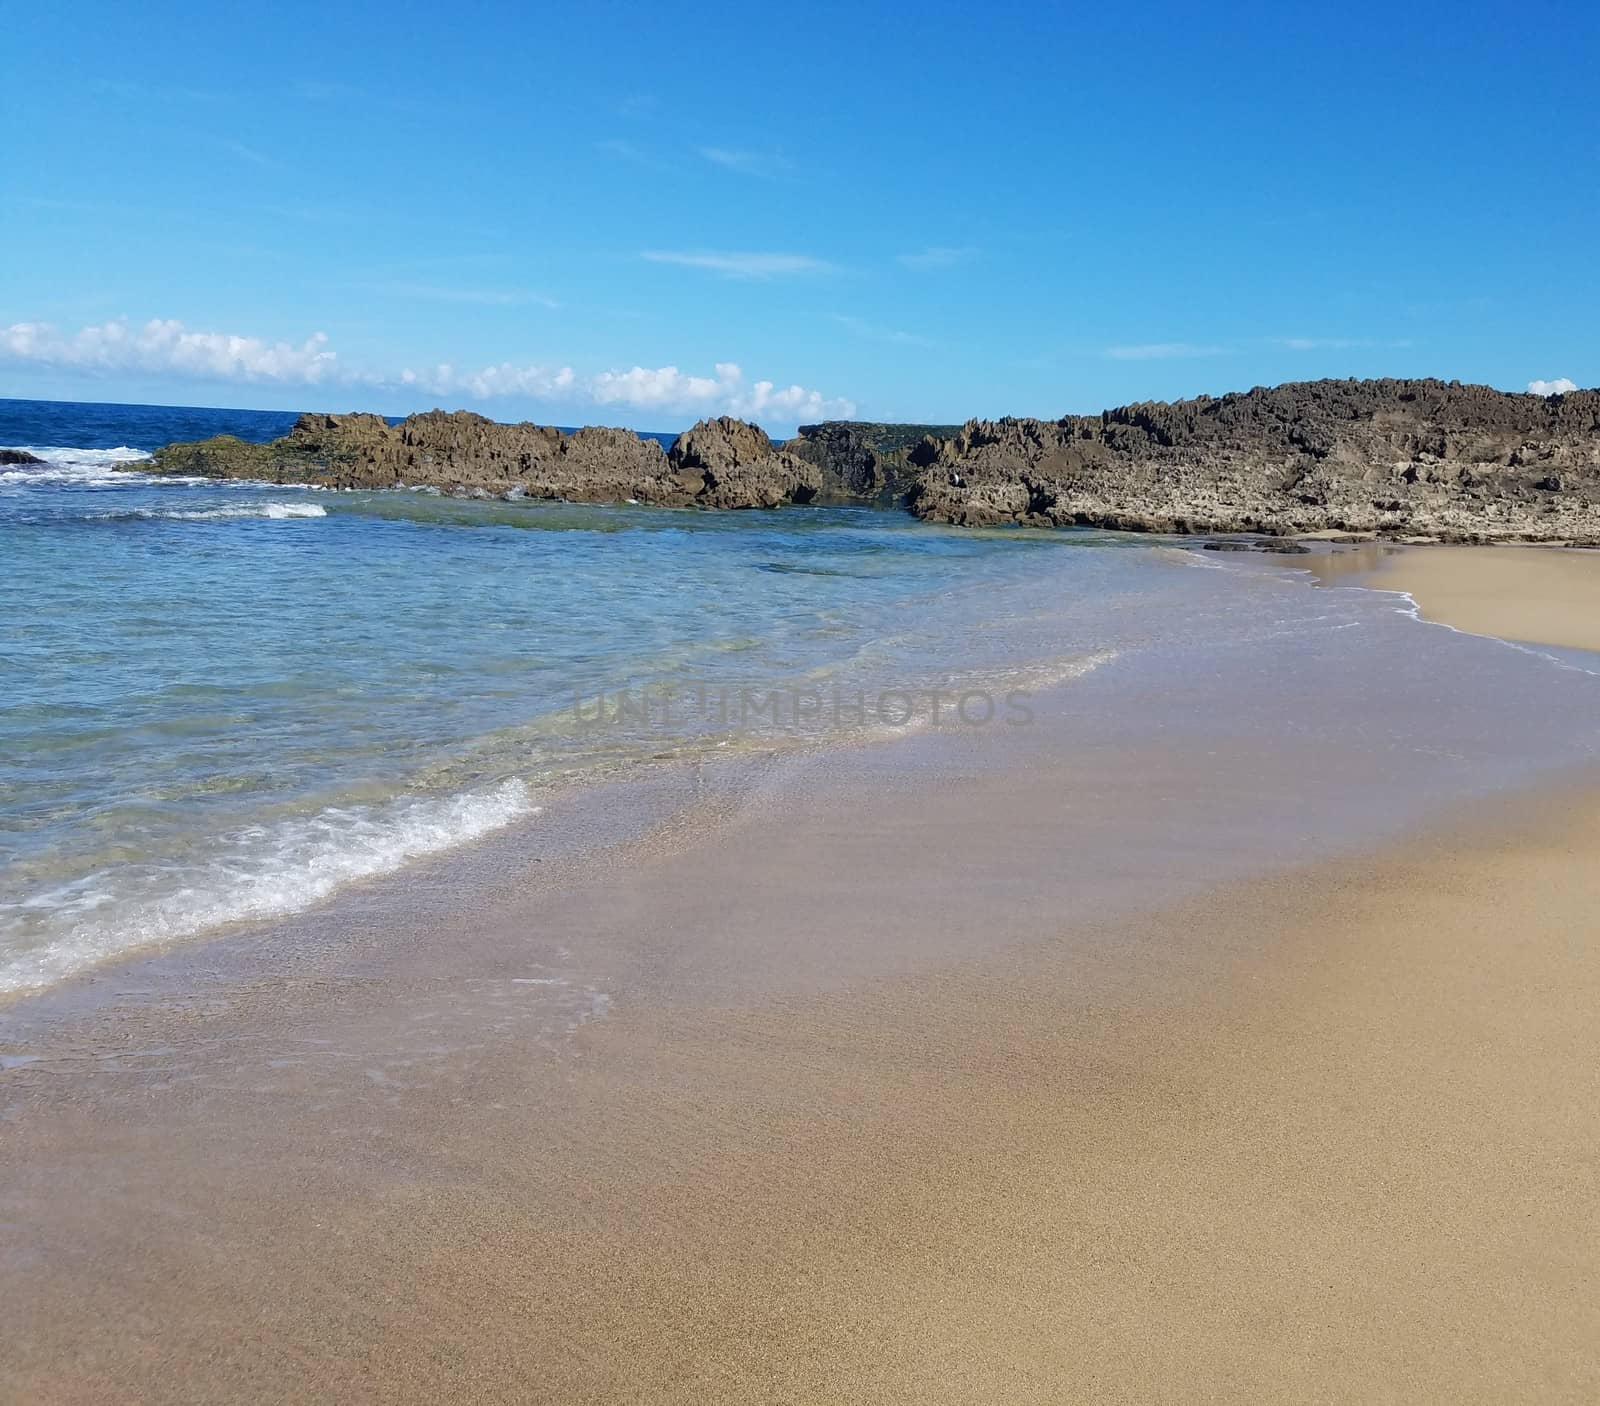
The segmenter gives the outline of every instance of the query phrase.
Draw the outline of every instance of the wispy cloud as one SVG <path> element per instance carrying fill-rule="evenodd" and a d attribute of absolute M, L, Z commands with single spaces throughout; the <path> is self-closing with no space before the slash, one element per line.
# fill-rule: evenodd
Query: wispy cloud
<path fill-rule="evenodd" d="M 471 305 L 504 307 L 533 306 L 554 309 L 560 306 L 558 301 L 542 293 L 532 290 L 515 288 L 503 289 L 441 286 L 428 284 L 400 282 L 375 285 L 374 290 L 389 297 Z"/>
<path fill-rule="evenodd" d="M 639 166 L 660 171 L 673 169 L 673 165 L 654 152 L 629 139 L 621 138 L 609 138 L 596 143 L 597 149 L 615 159 Z"/>
<path fill-rule="evenodd" d="M 696 149 L 698 155 L 703 159 L 722 168 L 742 174 L 767 179 L 772 179 L 788 171 L 791 164 L 787 159 L 777 154 L 730 148 L 710 146 L 703 146 Z"/>
<path fill-rule="evenodd" d="M 858 336 L 867 339 L 930 348 L 938 343 L 925 335 L 883 326 L 857 316 L 836 313 L 831 315 L 832 320 Z"/>
<path fill-rule="evenodd" d="M 1229 349 L 1222 346 L 1173 342 L 1121 345 L 1108 347 L 1104 353 L 1107 358 L 1115 360 L 1147 360 L 1201 358 L 1228 354 Z"/>
<path fill-rule="evenodd" d="M 838 271 L 836 266 L 825 260 L 808 255 L 784 253 L 649 250 L 642 252 L 641 257 L 647 261 L 708 271 L 724 277 L 742 279 L 767 279 L 828 274 Z"/>
<path fill-rule="evenodd" d="M 213 144 L 222 150 L 248 163 L 262 168 L 277 169 L 282 167 L 282 163 L 267 153 L 234 139 L 222 138 L 212 138 Z"/>
<path fill-rule="evenodd" d="M 1562 377 L 1551 380 L 1533 380 L 1528 383 L 1528 393 L 1545 397 L 1568 394 L 1578 390 L 1577 384 L 1569 378 Z"/>
<path fill-rule="evenodd" d="M 904 253 L 897 256 L 897 261 L 904 267 L 917 271 L 931 271 L 950 268 L 978 257 L 978 249 L 968 246 L 931 246 L 920 251 Z"/>
<path fill-rule="evenodd" d="M 717 363 L 711 375 L 697 375 L 674 366 L 613 369 L 581 374 L 567 365 L 502 363 L 472 370 L 447 363 L 389 373 L 342 366 L 325 333 L 315 332 L 300 344 L 190 329 L 178 321 L 159 319 L 136 325 L 121 319 L 68 334 L 40 321 L 0 327 L 0 364 L 47 367 L 93 375 L 131 374 L 219 382 L 423 392 L 435 396 L 477 400 L 524 399 L 569 407 L 583 406 L 695 416 L 729 414 L 786 425 L 809 419 L 854 417 L 854 402 L 799 385 L 747 377 L 737 362 Z"/>
<path fill-rule="evenodd" d="M 1293 351 L 1334 350 L 1370 348 L 1402 349 L 1410 347 L 1413 343 L 1408 339 L 1391 339 L 1387 340 L 1368 338 L 1295 336 L 1269 338 L 1272 343 Z"/>

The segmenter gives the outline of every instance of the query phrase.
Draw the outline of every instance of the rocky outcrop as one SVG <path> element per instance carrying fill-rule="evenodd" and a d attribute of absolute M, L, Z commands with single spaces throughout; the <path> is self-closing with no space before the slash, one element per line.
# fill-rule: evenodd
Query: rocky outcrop
<path fill-rule="evenodd" d="M 787 502 L 810 502 L 821 488 L 821 474 L 813 464 L 776 448 L 766 434 L 757 427 L 726 416 L 701 422 L 677 438 L 668 454 L 680 487 L 694 495 L 694 501 L 707 507 L 775 507 Z"/>
<path fill-rule="evenodd" d="M 141 470 L 364 488 L 431 485 L 453 493 L 724 508 L 766 507 L 826 500 L 902 503 L 922 518 L 962 525 L 1076 526 L 1214 536 L 1354 533 L 1451 541 L 1567 541 L 1600 545 L 1600 390 L 1546 398 L 1430 380 L 1301 382 L 1173 403 L 1145 403 L 1063 420 L 970 421 L 959 429 L 838 422 L 808 426 L 780 449 L 758 427 L 727 417 L 701 421 L 664 452 L 658 442 L 618 429 L 561 430 L 530 424 L 498 424 L 468 412 L 418 414 L 394 425 L 375 415 L 304 415 L 281 440 L 259 446 L 228 437 L 168 446 Z"/>
<path fill-rule="evenodd" d="M 0 448 L 0 466 L 38 465 L 46 462 L 40 458 L 25 450 L 13 448 Z"/>
<path fill-rule="evenodd" d="M 675 468 L 686 470 L 704 470 L 712 472 L 731 469 L 758 461 L 775 452 L 773 442 L 758 426 L 726 416 L 699 422 L 675 440 L 669 453 Z"/>
<path fill-rule="evenodd" d="M 815 465 L 821 471 L 824 496 L 892 503 L 904 494 L 915 478 L 914 450 L 925 440 L 953 437 L 959 427 L 834 421 L 800 427 L 797 436 L 785 444 L 784 449 Z"/>
<path fill-rule="evenodd" d="M 288 435 L 267 444 L 250 444 L 229 436 L 165 447 L 140 470 L 348 488 L 436 487 L 457 494 L 595 502 L 633 501 L 665 506 L 772 507 L 813 498 L 819 479 L 815 467 L 775 450 L 763 432 L 735 421 L 707 421 L 681 436 L 670 457 L 657 441 L 620 429 L 588 428 L 569 433 L 535 424 L 500 424 L 473 413 L 435 411 L 411 416 L 394 426 L 375 414 L 302 414 Z"/>
<path fill-rule="evenodd" d="M 1051 422 L 1029 420 L 971 421 L 950 439 L 928 438 L 912 455 L 922 460 L 907 500 L 919 517 L 959 524 L 1089 525 L 1111 529 L 1198 534 L 1352 532 L 1458 541 L 1530 540 L 1600 543 L 1600 391 L 1584 391 L 1548 398 L 1432 380 L 1298 383 L 1170 404 L 1150 403 Z"/>

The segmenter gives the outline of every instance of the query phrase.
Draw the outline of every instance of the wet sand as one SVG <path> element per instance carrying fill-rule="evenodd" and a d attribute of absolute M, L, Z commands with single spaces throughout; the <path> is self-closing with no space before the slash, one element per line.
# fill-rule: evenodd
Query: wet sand
<path fill-rule="evenodd" d="M 1600 652 L 1600 552 L 1592 550 L 1526 547 L 1418 547 L 1384 553 L 1365 584 L 1408 592 L 1416 599 L 1423 617 L 1475 634 L 1491 635 L 1526 642 Z"/>
<path fill-rule="evenodd" d="M 741 789 L 711 788 L 645 836 L 583 861 L 514 870 L 457 916 L 446 866 L 420 872 L 406 904 L 430 917 L 399 932 L 391 886 L 340 909 L 364 937 L 248 983 L 162 983 L 35 1028 L 0 1079 L 0 1298 L 6 1305 L 0 1398 L 19 1401 L 1416 1401 L 1592 1400 L 1600 1390 L 1599 957 L 1591 916 L 1600 906 L 1600 787 L 1494 799 L 1399 846 L 1207 884 L 1250 838 L 1294 823 L 1294 772 L 1258 747 L 1077 756 L 1022 734 L 900 743 L 776 764 Z"/>

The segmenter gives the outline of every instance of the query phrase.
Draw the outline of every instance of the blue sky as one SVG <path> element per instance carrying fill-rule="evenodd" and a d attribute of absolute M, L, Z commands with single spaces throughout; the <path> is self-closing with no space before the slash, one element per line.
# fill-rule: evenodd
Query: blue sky
<path fill-rule="evenodd" d="M 1600 384 L 1600 16 L 1591 5 L 1290 6 L 698 5 L 24 5 L 10 15 L 0 141 L 0 394 L 322 409 L 468 407 L 499 417 L 675 429 L 706 413 L 741 412 L 779 431 L 824 414 L 939 421 L 1012 413 L 1044 416 L 1327 375 L 1442 375 L 1520 390 L 1535 380 Z"/>

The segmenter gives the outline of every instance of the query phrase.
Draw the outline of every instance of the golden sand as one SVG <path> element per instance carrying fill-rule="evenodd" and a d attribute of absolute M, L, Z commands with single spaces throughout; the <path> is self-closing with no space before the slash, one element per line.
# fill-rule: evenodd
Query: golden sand
<path fill-rule="evenodd" d="M 1409 592 L 1417 600 L 1423 617 L 1470 632 L 1534 643 L 1600 651 L 1600 550 L 1521 547 L 1416 547 L 1384 555 L 1368 585 Z"/>
<path fill-rule="evenodd" d="M 746 824 L 533 897 L 508 927 L 636 947 L 657 965 L 605 1015 L 553 1038 L 455 1000 L 439 966 L 400 967 L 381 983 L 309 987 L 247 1016 L 163 1016 L 167 1046 L 126 1028 L 126 1061 L 77 1078 L 61 1064 L 14 1071 L 41 1105 L 14 1119 L 0 1150 L 5 1220 L 28 1231 L 0 1268 L 7 1313 L 0 1396 L 15 1401 L 1282 1401 L 1589 1401 L 1600 1391 L 1600 1096 L 1600 942 L 1600 801 L 1586 795 L 1493 809 L 1479 829 L 1227 889 L 1131 923 L 993 945 L 982 960 L 914 961 L 885 920 L 885 951 L 845 982 L 808 969 L 808 956 L 851 970 L 833 914 L 854 905 L 865 942 L 906 879 L 880 864 L 891 840 L 944 844 L 913 876 L 950 869 L 952 924 L 977 911 L 954 896 L 996 851 L 871 814 L 856 839 L 859 864 L 800 825 L 793 846 L 777 850 Z M 760 990 L 722 968 L 745 959 L 740 927 L 761 910 L 767 925 L 754 960 L 788 973 Z M 469 967 L 486 981 L 530 968 L 512 942 Z M 795 904 L 798 871 L 818 898 Z"/>
<path fill-rule="evenodd" d="M 711 796 L 641 843 L 463 898 L 448 924 L 390 941 L 354 924 L 313 963 L 270 961 L 253 989 L 207 983 L 123 999 L 58 1032 L 0 1079 L 0 1400 L 23 1402 L 1589 1402 L 1600 1398 L 1600 791 L 1498 798 L 1406 844 L 1158 901 L 1157 880 L 1241 844 L 1216 779 L 1260 785 L 1254 805 L 1293 796 L 1293 772 L 1262 775 L 1256 754 L 1077 759 L 1028 737 L 1009 750 L 950 752 L 931 772 L 902 767 L 900 745 L 864 751 L 821 776 L 784 763 L 735 806 Z M 1157 824 L 1178 787 L 1217 811 L 1177 847 Z M 1090 917 L 1089 891 L 1114 894 L 1118 917 Z"/>

